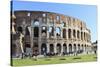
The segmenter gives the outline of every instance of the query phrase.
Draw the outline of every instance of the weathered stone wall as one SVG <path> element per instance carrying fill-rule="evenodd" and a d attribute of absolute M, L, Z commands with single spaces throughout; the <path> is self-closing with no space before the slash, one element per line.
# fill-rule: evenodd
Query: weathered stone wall
<path fill-rule="evenodd" d="M 22 28 L 22 32 L 21 32 L 24 36 L 24 42 L 23 44 L 25 52 L 27 50 L 25 50 L 27 47 L 32 49 L 34 52 L 34 49 L 38 51 L 40 55 L 41 53 L 42 55 L 43 51 L 48 52 L 53 52 L 55 53 L 60 52 L 58 53 L 67 52 L 74 52 L 80 50 L 84 50 L 82 51 L 87 52 L 91 50 L 91 33 L 89 29 L 87 29 L 86 25 L 87 24 L 82 21 L 76 18 L 75 18 L 68 16 L 67 16 L 60 14 L 50 12 L 34 11 L 15 11 L 14 14 L 16 18 L 17 19 L 13 22 L 15 22 L 15 28 L 17 33 L 19 31 L 18 28 L 19 27 L 21 27 Z"/>

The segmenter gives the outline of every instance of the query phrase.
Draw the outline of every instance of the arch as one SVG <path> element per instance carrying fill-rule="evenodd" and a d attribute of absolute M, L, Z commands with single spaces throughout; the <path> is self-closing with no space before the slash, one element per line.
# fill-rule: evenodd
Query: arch
<path fill-rule="evenodd" d="M 85 52 L 86 50 L 86 43 L 85 46 L 84 45 L 85 48 Z"/>
<path fill-rule="evenodd" d="M 41 29 L 42 36 L 46 36 L 47 31 L 47 27 L 46 26 L 42 26 L 42 31 Z"/>
<path fill-rule="evenodd" d="M 54 28 L 55 27 L 51 26 L 49 28 L 49 36 L 54 36 Z"/>
<path fill-rule="evenodd" d="M 39 37 L 39 28 L 38 27 L 34 27 L 34 37 Z"/>
<path fill-rule="evenodd" d="M 80 51 L 80 44 L 78 44 L 78 51 Z"/>
<path fill-rule="evenodd" d="M 83 32 L 81 32 L 81 40 L 83 40 Z"/>
<path fill-rule="evenodd" d="M 50 52 L 54 52 L 54 45 L 52 44 L 50 44 Z"/>
<path fill-rule="evenodd" d="M 85 36 L 86 36 L 84 31 L 84 39 L 85 41 Z"/>
<path fill-rule="evenodd" d="M 61 35 L 61 31 L 60 27 L 56 27 L 56 36 L 60 36 Z"/>
<path fill-rule="evenodd" d="M 66 38 L 66 29 L 63 29 L 63 38 Z"/>
<path fill-rule="evenodd" d="M 34 26 L 39 26 L 39 20 L 38 19 L 34 19 Z"/>
<path fill-rule="evenodd" d="M 45 43 L 42 43 L 41 48 L 41 54 L 47 53 L 47 47 Z"/>
<path fill-rule="evenodd" d="M 46 17 L 46 13 L 43 13 L 42 16 L 45 17 Z"/>
<path fill-rule="evenodd" d="M 76 36 L 76 32 L 77 31 L 73 30 L 73 35 L 74 39 Z"/>
<path fill-rule="evenodd" d="M 80 34 L 78 29 L 77 34 L 77 38 L 79 38 L 79 34 Z"/>
<path fill-rule="evenodd" d="M 71 29 L 68 29 L 68 38 L 71 38 Z"/>
<path fill-rule="evenodd" d="M 69 52 L 72 52 L 72 44 L 69 44 Z"/>
<path fill-rule="evenodd" d="M 81 47 L 82 45 L 82 51 L 84 51 L 84 47 L 82 43 Z"/>
<path fill-rule="evenodd" d="M 58 14 L 56 17 L 57 22 L 58 21 L 60 20 L 60 16 Z"/>
<path fill-rule="evenodd" d="M 67 47 L 65 43 L 63 45 L 63 52 L 66 53 L 67 51 Z"/>
<path fill-rule="evenodd" d="M 23 32 L 23 28 L 20 26 L 17 28 L 18 32 L 22 33 Z"/>
<path fill-rule="evenodd" d="M 61 44 L 58 43 L 57 46 L 57 53 L 60 54 L 61 52 Z"/>
<path fill-rule="evenodd" d="M 76 49 L 76 44 L 74 44 L 74 52 L 78 51 Z"/>

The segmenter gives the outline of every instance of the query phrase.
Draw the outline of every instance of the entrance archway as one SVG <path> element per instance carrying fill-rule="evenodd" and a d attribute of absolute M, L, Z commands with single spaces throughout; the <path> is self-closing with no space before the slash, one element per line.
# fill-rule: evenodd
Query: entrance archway
<path fill-rule="evenodd" d="M 74 52 L 78 51 L 76 49 L 76 44 L 74 44 Z"/>
<path fill-rule="evenodd" d="M 57 44 L 57 53 L 60 54 L 61 52 L 61 44 Z"/>
<path fill-rule="evenodd" d="M 69 52 L 72 52 L 72 44 L 69 44 Z"/>
<path fill-rule="evenodd" d="M 34 37 L 39 37 L 39 28 L 38 27 L 34 27 Z"/>
<path fill-rule="evenodd" d="M 84 47 L 82 43 L 81 47 L 82 45 L 82 51 L 84 51 Z"/>
<path fill-rule="evenodd" d="M 66 38 L 66 29 L 63 29 L 63 38 Z"/>
<path fill-rule="evenodd" d="M 50 52 L 54 52 L 54 45 L 52 44 L 50 44 Z"/>
<path fill-rule="evenodd" d="M 44 42 L 41 46 L 41 54 L 44 55 L 42 54 L 47 53 L 47 47 L 45 43 Z"/>
<path fill-rule="evenodd" d="M 78 44 L 78 51 L 80 51 L 80 44 Z"/>
<path fill-rule="evenodd" d="M 66 53 L 67 51 L 67 47 L 65 43 L 63 45 L 63 52 Z"/>
<path fill-rule="evenodd" d="M 84 47 L 85 49 L 86 52 L 86 43 Z"/>

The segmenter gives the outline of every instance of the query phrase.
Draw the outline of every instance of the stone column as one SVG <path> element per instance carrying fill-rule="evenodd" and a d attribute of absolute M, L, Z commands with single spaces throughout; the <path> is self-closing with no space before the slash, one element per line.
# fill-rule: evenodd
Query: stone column
<path fill-rule="evenodd" d="M 66 38 L 68 41 L 68 27 L 66 30 Z"/>
<path fill-rule="evenodd" d="M 76 34 L 76 40 L 78 40 L 77 35 L 77 30 L 75 30 L 76 32 L 75 36 Z"/>
<path fill-rule="evenodd" d="M 54 18 L 54 38 L 56 39 L 57 38 L 56 35 L 56 23 L 55 25 L 56 21 Z"/>
<path fill-rule="evenodd" d="M 56 31 L 54 31 L 54 38 L 57 39 L 56 35 Z"/>
<path fill-rule="evenodd" d="M 71 39 L 72 41 L 74 37 L 73 36 L 73 29 L 71 27 Z"/>
<path fill-rule="evenodd" d="M 41 54 L 41 43 L 42 45 L 41 40 L 42 36 L 41 35 L 41 27 L 39 25 L 39 33 L 38 42 L 38 46 L 39 54 Z"/>
<path fill-rule="evenodd" d="M 49 30 L 48 32 L 49 27 L 48 26 L 47 33 L 47 40 L 49 37 Z"/>
<path fill-rule="evenodd" d="M 57 53 L 57 44 L 56 43 L 52 44 L 54 45 L 54 53 Z"/>
<path fill-rule="evenodd" d="M 74 50 L 74 44 L 72 42 L 72 53 Z"/>
<path fill-rule="evenodd" d="M 47 42 L 47 53 L 51 52 L 50 51 L 50 46 Z"/>
<path fill-rule="evenodd" d="M 79 40 L 81 40 L 81 31 L 79 29 Z"/>
<path fill-rule="evenodd" d="M 62 28 L 60 26 L 61 34 L 61 38 L 63 38 L 62 34 L 63 34 Z"/>
<path fill-rule="evenodd" d="M 31 38 L 30 36 L 31 43 L 31 48 L 33 51 L 33 44 L 34 32 L 34 27 L 32 25 L 32 20 L 31 23 L 31 33 L 30 31 L 31 35 L 30 34 Z"/>
<path fill-rule="evenodd" d="M 76 44 L 76 51 L 78 51 L 78 44 Z"/>
<path fill-rule="evenodd" d="M 69 51 L 69 44 L 67 44 L 67 54 Z"/>
<path fill-rule="evenodd" d="M 83 34 L 82 36 L 83 38 L 83 42 L 84 40 L 84 32 L 82 30 Z"/>
<path fill-rule="evenodd" d="M 61 53 L 63 53 L 63 43 L 61 43 Z"/>
<path fill-rule="evenodd" d="M 39 42 L 38 44 L 39 56 L 41 53 L 41 42 Z"/>

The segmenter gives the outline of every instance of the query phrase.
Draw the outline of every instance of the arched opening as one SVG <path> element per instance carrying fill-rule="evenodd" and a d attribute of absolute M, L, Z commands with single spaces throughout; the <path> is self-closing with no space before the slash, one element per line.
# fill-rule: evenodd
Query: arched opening
<path fill-rule="evenodd" d="M 54 28 L 55 27 L 51 26 L 49 28 L 49 37 L 54 36 Z"/>
<path fill-rule="evenodd" d="M 69 52 L 72 52 L 72 44 L 69 44 Z"/>
<path fill-rule="evenodd" d="M 84 39 L 85 41 L 85 36 L 86 36 L 84 31 Z"/>
<path fill-rule="evenodd" d="M 67 51 L 67 47 L 65 43 L 63 45 L 63 52 L 66 53 Z"/>
<path fill-rule="evenodd" d="M 20 26 L 17 28 L 18 32 L 22 33 L 23 31 L 22 27 Z"/>
<path fill-rule="evenodd" d="M 63 38 L 66 38 L 66 29 L 63 29 Z"/>
<path fill-rule="evenodd" d="M 39 28 L 38 27 L 34 27 L 34 37 L 39 37 Z"/>
<path fill-rule="evenodd" d="M 47 29 L 45 26 L 42 26 L 42 31 L 41 32 L 43 37 L 46 37 Z"/>
<path fill-rule="evenodd" d="M 59 37 L 61 36 L 61 31 L 60 27 L 56 27 L 56 36 Z"/>
<path fill-rule="evenodd" d="M 71 29 L 68 29 L 68 37 L 70 40 L 71 36 Z"/>
<path fill-rule="evenodd" d="M 79 40 L 79 31 L 77 31 L 77 37 Z"/>
<path fill-rule="evenodd" d="M 60 20 L 60 16 L 57 15 L 56 18 L 58 22 Z"/>
<path fill-rule="evenodd" d="M 80 51 L 80 44 L 78 44 L 78 51 Z"/>
<path fill-rule="evenodd" d="M 82 45 L 82 51 L 84 51 L 84 47 L 82 43 L 81 47 Z"/>
<path fill-rule="evenodd" d="M 39 20 L 37 19 L 35 19 L 33 23 L 34 23 L 34 26 L 39 26 Z"/>
<path fill-rule="evenodd" d="M 57 44 L 57 53 L 60 54 L 61 52 L 61 44 Z"/>
<path fill-rule="evenodd" d="M 73 35 L 74 39 L 76 36 L 76 32 L 77 31 L 73 30 Z"/>
<path fill-rule="evenodd" d="M 76 49 L 76 44 L 74 44 L 74 52 L 78 51 Z"/>
<path fill-rule="evenodd" d="M 52 44 L 50 44 L 50 53 L 54 52 L 54 45 Z"/>
<path fill-rule="evenodd" d="M 42 54 L 47 53 L 47 47 L 45 43 L 44 42 L 41 46 L 41 54 L 44 55 Z"/>
<path fill-rule="evenodd" d="M 81 40 L 83 40 L 83 32 L 81 32 Z"/>
<path fill-rule="evenodd" d="M 86 50 L 86 43 L 85 45 L 85 52 Z"/>

